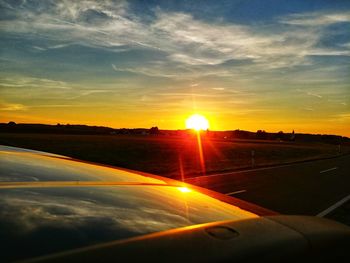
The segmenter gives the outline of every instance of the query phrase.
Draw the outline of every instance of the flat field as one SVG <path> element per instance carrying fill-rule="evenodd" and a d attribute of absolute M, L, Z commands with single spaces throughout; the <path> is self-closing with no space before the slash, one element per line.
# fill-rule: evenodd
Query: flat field
<path fill-rule="evenodd" d="M 177 179 L 181 179 L 181 170 L 184 177 L 191 177 L 201 175 L 203 168 L 201 164 L 197 135 L 183 137 L 152 135 L 77 135 L 39 134 L 20 134 L 0 133 L 0 144 L 51 152 L 83 160 L 152 173 Z M 273 141 L 232 141 L 209 138 L 203 135 L 201 141 L 204 164 L 206 174 L 211 174 L 230 171 L 249 169 L 253 167 L 261 167 L 331 157 L 339 155 L 339 149 L 337 145 L 318 143 L 281 142 Z M 350 146 L 343 145 L 341 149 L 341 153 L 350 153 Z M 252 151 L 254 151 L 254 159 L 252 162 Z"/>

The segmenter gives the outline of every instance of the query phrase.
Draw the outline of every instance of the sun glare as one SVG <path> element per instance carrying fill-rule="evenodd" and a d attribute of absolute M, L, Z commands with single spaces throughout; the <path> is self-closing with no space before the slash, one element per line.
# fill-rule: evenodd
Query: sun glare
<path fill-rule="evenodd" d="M 207 130 L 209 127 L 209 123 L 207 119 L 203 116 L 198 114 L 193 114 L 195 115 L 191 115 L 186 121 L 186 128 L 189 129 L 193 129 L 197 131 L 203 130 Z"/>
<path fill-rule="evenodd" d="M 192 191 L 188 188 L 186 187 L 178 187 L 178 190 L 183 193 L 187 193 Z"/>

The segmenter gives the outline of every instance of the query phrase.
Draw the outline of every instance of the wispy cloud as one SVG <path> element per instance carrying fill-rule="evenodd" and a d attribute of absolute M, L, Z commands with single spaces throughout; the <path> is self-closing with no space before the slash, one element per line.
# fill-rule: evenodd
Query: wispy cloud
<path fill-rule="evenodd" d="M 14 77 L 0 78 L 0 82 L 1 94 L 3 98 L 10 100 L 15 97 L 17 101 L 24 100 L 22 101 L 28 100 L 32 102 L 24 107 L 19 104 L 13 104 L 6 106 L 3 105 L 3 108 L 17 110 L 26 109 L 36 107 L 65 107 L 65 105 L 73 105 L 71 101 L 92 95 L 114 93 L 115 89 L 99 89 L 92 87 L 87 87 L 75 84 L 54 80 L 42 78 L 24 77 Z M 62 103 L 62 100 L 71 102 L 67 103 Z"/>
<path fill-rule="evenodd" d="M 55 49 L 64 48 L 74 44 L 75 43 L 64 43 L 66 44 L 60 44 L 47 47 L 50 49 Z"/>
<path fill-rule="evenodd" d="M 223 97 L 224 95 L 215 94 L 211 94 L 195 93 L 188 93 L 174 92 L 171 92 L 167 93 L 161 93 L 157 95 L 161 96 L 178 97 Z"/>
<path fill-rule="evenodd" d="M 70 85 L 67 83 L 63 81 L 54 80 L 42 78 L 24 77 L 18 77 L 14 78 L 0 78 L 0 86 L 7 87 L 18 87 L 18 88 L 22 87 L 26 88 L 31 87 L 37 87 L 49 89 L 71 89 Z"/>
<path fill-rule="evenodd" d="M 0 111 L 23 111 L 28 109 L 28 107 L 24 106 L 26 105 L 15 103 L 10 103 L 0 102 Z"/>
<path fill-rule="evenodd" d="M 140 74 L 152 77 L 163 77 L 168 78 L 177 77 L 177 75 L 175 74 L 169 74 L 163 73 L 163 70 L 159 68 L 158 69 L 154 67 L 149 68 L 143 67 L 125 68 L 121 68 L 116 66 L 116 65 L 113 64 L 111 65 L 114 70 L 118 72 L 128 72 L 138 74 Z"/>
<path fill-rule="evenodd" d="M 39 51 L 62 48 L 75 44 L 107 49 L 111 51 L 117 51 L 131 49 L 147 49 L 162 50 L 170 62 L 177 63 L 192 67 L 197 74 L 201 74 L 203 69 L 195 66 L 211 65 L 216 66 L 231 60 L 241 60 L 250 61 L 252 65 L 238 68 L 250 68 L 258 70 L 267 70 L 309 64 L 308 56 L 315 55 L 350 56 L 350 50 L 330 48 L 316 48 L 325 32 L 312 28 L 312 25 L 323 26 L 335 23 L 350 21 L 350 13 L 310 13 L 290 15 L 277 19 L 275 26 L 251 26 L 220 22 L 208 22 L 194 18 L 191 14 L 176 12 L 166 12 L 160 9 L 156 9 L 154 19 L 146 21 L 140 17 L 128 11 L 128 2 L 122 1 L 117 3 L 108 1 L 59 1 L 53 2 L 49 1 L 44 12 L 27 8 L 15 8 L 16 20 L 2 21 L 1 30 L 7 32 L 16 32 L 28 34 L 38 34 L 58 43 L 53 45 L 33 46 Z M 116 71 L 124 71 L 142 74 L 149 76 L 174 77 L 174 74 L 164 73 L 164 68 L 157 68 L 153 65 L 154 69 L 127 68 L 113 67 Z M 279 27 L 284 24 L 290 25 L 288 30 L 283 30 Z M 301 29 L 299 25 L 310 26 Z"/>
<path fill-rule="evenodd" d="M 322 99 L 322 96 L 319 94 L 314 93 L 310 92 L 305 93 L 310 96 L 316 97 L 317 98 Z"/>
<path fill-rule="evenodd" d="M 285 24 L 301 26 L 326 26 L 337 23 L 346 22 L 350 22 L 350 12 L 330 13 L 315 12 L 313 13 L 299 14 L 295 14 L 289 15 L 280 19 L 280 22 Z"/>
<path fill-rule="evenodd" d="M 33 48 L 37 50 L 44 51 L 47 49 L 45 48 L 44 48 L 37 46 L 33 46 Z"/>
<path fill-rule="evenodd" d="M 114 93 L 114 91 L 113 90 L 99 89 L 97 90 L 91 89 L 87 90 L 82 90 L 78 91 L 78 94 L 68 98 L 66 99 L 73 100 L 83 97 L 96 94 L 103 94 L 110 93 Z"/>
<path fill-rule="evenodd" d="M 303 110 L 307 111 L 311 111 L 311 112 L 315 111 L 315 109 L 310 107 L 306 107 L 308 108 L 303 108 Z"/>
<path fill-rule="evenodd" d="M 29 109 L 35 109 L 40 108 L 38 109 L 45 108 L 91 108 L 91 105 L 86 103 L 87 104 L 48 104 L 34 105 L 26 107 Z"/>
<path fill-rule="evenodd" d="M 308 96 L 314 97 L 320 99 L 324 98 L 323 97 L 323 96 L 317 93 L 312 92 L 305 90 L 300 89 L 296 89 L 297 92 L 306 94 Z"/>
<path fill-rule="evenodd" d="M 346 112 L 348 113 L 344 113 L 338 114 L 334 117 L 336 117 L 336 119 L 343 121 L 350 121 L 350 112 Z"/>

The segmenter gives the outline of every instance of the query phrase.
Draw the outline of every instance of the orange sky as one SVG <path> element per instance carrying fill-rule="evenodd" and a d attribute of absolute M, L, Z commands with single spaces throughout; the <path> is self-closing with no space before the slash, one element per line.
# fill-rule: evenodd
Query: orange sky
<path fill-rule="evenodd" d="M 78 124 L 99 125 L 117 128 L 129 128 L 157 126 L 161 129 L 185 129 L 185 118 L 194 113 L 204 114 L 209 120 L 211 130 L 257 130 L 328 134 L 350 136 L 350 30 L 349 1 L 342 1 L 334 5 L 323 2 L 317 5 L 301 0 L 288 1 L 278 4 L 274 1 L 205 1 L 194 5 L 186 1 L 78 1 L 35 1 L 22 2 L 13 1 L 0 8 L 2 19 L 0 49 L 0 122 L 14 121 L 20 123 Z"/>

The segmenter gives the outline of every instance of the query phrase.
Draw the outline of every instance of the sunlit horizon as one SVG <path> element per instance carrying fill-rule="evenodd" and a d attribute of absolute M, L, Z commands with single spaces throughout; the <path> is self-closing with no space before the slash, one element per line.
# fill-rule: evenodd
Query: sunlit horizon
<path fill-rule="evenodd" d="M 124 125 L 126 126 L 115 125 L 111 124 L 113 123 L 95 122 L 90 121 L 84 122 L 70 121 L 66 122 L 62 121 L 46 121 L 44 122 L 39 120 L 33 121 L 20 121 L 22 120 L 17 121 L 14 119 L 5 119 L 3 120 L 0 116 L 0 123 L 5 123 L 14 122 L 17 124 L 34 124 L 55 125 L 59 124 L 64 125 L 81 125 L 96 126 L 107 127 L 115 129 L 124 129 L 122 128 L 131 129 L 148 129 L 152 127 L 157 127 L 161 130 L 187 130 L 184 119 L 179 121 L 180 126 L 164 126 L 154 123 L 148 125 L 140 126 Z M 286 133 L 291 133 L 294 131 L 295 133 L 312 134 L 323 134 L 336 135 L 350 137 L 350 133 L 348 128 L 344 126 L 343 133 L 332 132 L 333 129 L 329 129 L 328 133 L 323 130 L 319 130 L 312 128 L 312 127 L 308 129 L 304 127 L 299 128 L 293 128 L 291 125 L 290 128 L 282 129 L 278 129 L 282 126 L 277 125 L 271 129 L 265 129 L 264 127 L 252 126 L 253 127 L 246 126 L 242 126 L 223 128 L 217 125 L 211 125 L 216 128 L 210 127 L 210 131 L 225 131 L 242 130 L 246 131 L 255 132 L 259 130 L 263 130 L 270 133 L 276 133 L 282 131 Z"/>
<path fill-rule="evenodd" d="M 209 128 L 209 123 L 205 116 L 198 114 L 193 114 L 186 119 L 186 128 L 188 129 L 192 129 L 198 131 L 204 130 L 208 130 Z"/>

